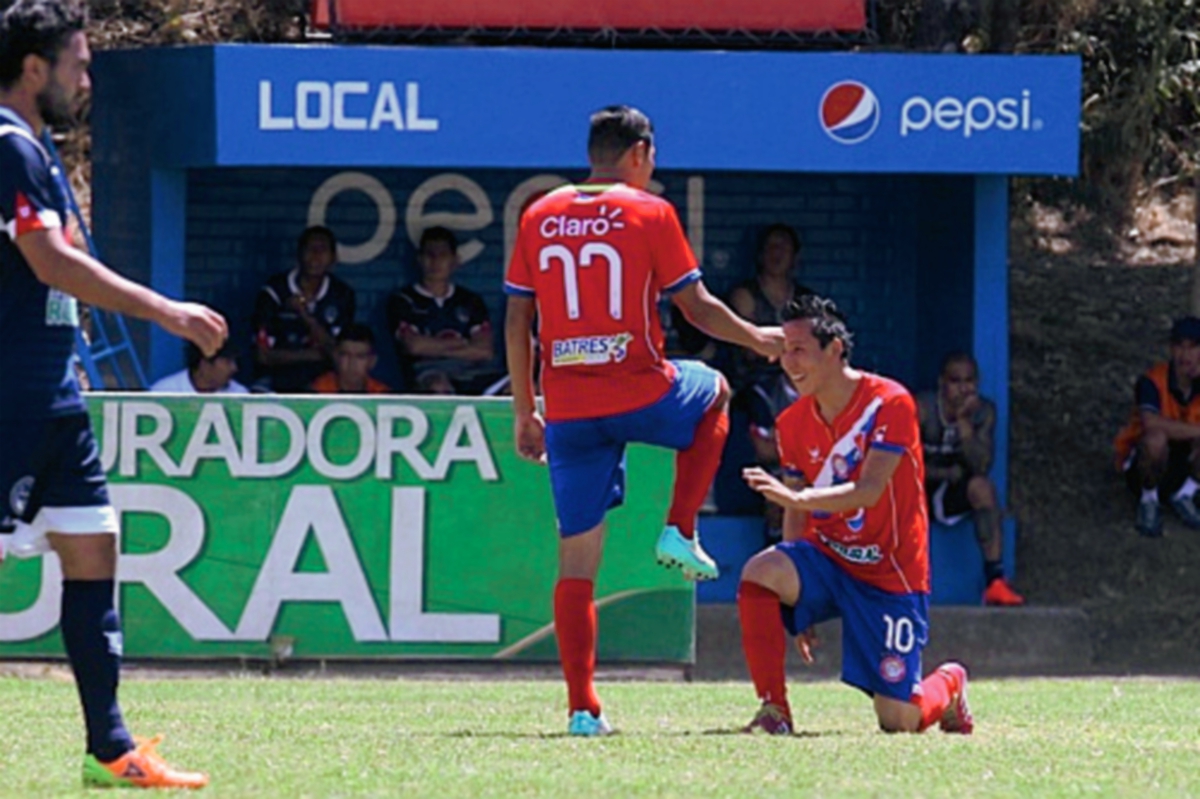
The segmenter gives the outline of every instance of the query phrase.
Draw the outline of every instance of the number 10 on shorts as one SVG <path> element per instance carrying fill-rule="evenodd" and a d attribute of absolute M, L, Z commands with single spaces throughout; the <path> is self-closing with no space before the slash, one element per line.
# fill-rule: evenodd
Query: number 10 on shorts
<path fill-rule="evenodd" d="M 915 644 L 915 632 L 913 622 L 907 617 L 894 618 L 889 614 L 884 614 L 883 619 L 885 626 L 885 649 L 905 654 L 911 652 Z"/>

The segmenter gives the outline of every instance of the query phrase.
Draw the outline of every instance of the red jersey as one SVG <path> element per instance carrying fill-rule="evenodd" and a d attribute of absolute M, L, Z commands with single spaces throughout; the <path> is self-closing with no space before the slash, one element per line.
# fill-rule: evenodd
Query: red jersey
<path fill-rule="evenodd" d="M 829 425 L 821 416 L 814 396 L 803 396 L 781 414 L 776 422 L 782 466 L 787 474 L 803 477 L 809 486 L 826 487 L 858 480 L 868 452 L 875 448 L 902 456 L 878 503 L 869 508 L 837 513 L 809 512 L 803 535 L 852 576 L 889 593 L 929 593 L 928 516 L 924 493 L 924 467 L 916 402 L 900 383 L 871 373 L 864 373 L 848 405 Z"/>
<path fill-rule="evenodd" d="M 658 305 L 661 294 L 673 292 L 701 278 L 697 264 L 672 205 L 663 199 L 623 184 L 585 184 L 558 188 L 530 206 L 522 218 L 505 285 L 505 293 L 536 298 L 546 419 L 556 421 L 601 417 L 628 412 L 653 404 L 667 392 L 676 373 L 665 357 Z"/>

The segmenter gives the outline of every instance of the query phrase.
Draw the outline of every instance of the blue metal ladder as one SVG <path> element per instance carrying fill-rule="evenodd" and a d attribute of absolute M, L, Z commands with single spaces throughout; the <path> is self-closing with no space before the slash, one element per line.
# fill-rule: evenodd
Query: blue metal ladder
<path fill-rule="evenodd" d="M 109 389 L 132 390 L 145 388 L 147 384 L 143 368 L 130 338 L 124 316 L 89 305 L 88 314 L 90 319 L 86 336 L 83 323 L 76 330 L 76 354 L 87 376 L 92 389 Z M 91 255 L 99 259 L 97 248 L 79 207 L 64 166 L 47 128 L 43 133 L 42 141 L 59 173 L 59 180 L 65 195 L 70 213 L 75 217 Z"/>

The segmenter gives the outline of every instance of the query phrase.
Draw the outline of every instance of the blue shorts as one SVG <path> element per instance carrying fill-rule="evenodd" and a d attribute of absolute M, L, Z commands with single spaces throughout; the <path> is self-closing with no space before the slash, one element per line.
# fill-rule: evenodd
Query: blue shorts
<path fill-rule="evenodd" d="M 676 379 L 666 394 L 654 404 L 631 412 L 592 419 L 547 423 L 545 440 L 550 476 L 560 533 L 564 537 L 580 534 L 597 526 L 603 519 L 607 510 L 623 503 L 625 488 L 625 448 L 627 443 L 640 442 L 682 451 L 691 446 L 698 423 L 718 397 L 723 379 L 719 372 L 697 361 L 675 361 Z"/>
<path fill-rule="evenodd" d="M 815 624 L 838 617 L 842 619 L 843 654 L 842 680 L 872 696 L 877 695 L 908 702 L 921 679 L 921 652 L 928 642 L 928 595 L 923 593 L 891 594 L 852 577 L 807 540 L 779 543 L 775 548 L 789 557 L 797 569 L 801 586 L 800 600 L 795 607 L 782 606 L 784 625 L 793 636 Z"/>
<path fill-rule="evenodd" d="M 96 441 L 87 414 L 74 415 L 26 422 L 0 422 L 0 446 L 4 447 L 0 461 L 0 531 L 9 532 L 19 528 L 33 529 L 35 537 L 47 533 L 117 533 L 116 516 L 111 503 Z"/>

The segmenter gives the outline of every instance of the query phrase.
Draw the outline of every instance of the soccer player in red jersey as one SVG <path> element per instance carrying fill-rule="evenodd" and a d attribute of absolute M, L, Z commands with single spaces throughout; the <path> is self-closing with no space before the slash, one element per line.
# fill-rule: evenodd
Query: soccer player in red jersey
<path fill-rule="evenodd" d="M 508 300 L 505 336 L 513 396 L 515 442 L 520 456 L 548 463 L 560 534 L 559 578 L 554 595 L 555 626 L 568 691 L 571 735 L 600 735 L 611 731 L 593 686 L 597 619 L 593 591 L 603 546 L 605 512 L 624 500 L 624 445 L 633 440 L 678 450 L 673 500 L 655 552 L 661 564 L 680 567 L 687 579 L 714 579 L 719 573 L 696 536 L 696 516 L 715 475 L 728 431 L 729 386 L 721 374 L 698 362 L 666 360 L 657 305 L 661 295 L 668 295 L 691 323 L 709 335 L 775 358 L 782 352 L 782 330 L 749 325 L 708 292 L 672 205 L 646 191 L 656 163 L 652 124 L 642 111 L 615 105 L 593 114 L 587 149 L 592 173 L 584 184 L 564 186 L 533 203 L 523 215 L 505 285 Z M 532 327 L 537 314 L 545 405 L 544 417 L 535 404 Z"/>
<path fill-rule="evenodd" d="M 745 655 L 762 707 L 746 730 L 788 735 L 794 728 L 785 685 L 786 630 L 796 637 L 803 658 L 811 663 L 812 625 L 837 616 L 843 619 L 843 681 L 872 696 L 880 727 L 887 732 L 918 732 L 938 722 L 944 732 L 970 734 L 974 724 L 966 701 L 967 671 L 960 663 L 945 663 L 921 681 L 921 652 L 928 639 L 928 598 L 930 580 L 923 458 L 915 400 L 899 382 L 851 368 L 852 334 L 832 301 L 809 295 L 793 302 L 782 314 L 786 346 L 781 364 L 801 396 L 776 421 L 785 485 L 757 466 L 743 471 L 749 485 L 785 509 L 783 542 L 752 557 L 743 570 L 738 599 Z"/>

